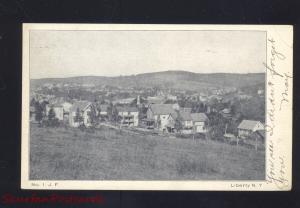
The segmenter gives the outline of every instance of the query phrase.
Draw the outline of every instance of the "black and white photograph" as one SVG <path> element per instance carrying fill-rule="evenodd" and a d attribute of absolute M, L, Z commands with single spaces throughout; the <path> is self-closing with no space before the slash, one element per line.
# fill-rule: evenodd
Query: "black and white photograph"
<path fill-rule="evenodd" d="M 269 64 L 268 49 L 273 42 L 267 35 L 267 30 L 259 29 L 240 30 L 236 29 L 205 30 L 193 29 L 138 29 L 132 30 L 121 27 L 113 30 L 32 29 L 28 31 L 28 78 L 28 109 L 26 109 L 28 128 L 28 151 L 27 160 L 28 180 L 37 181 L 180 181 L 270 181 L 275 180 L 268 170 L 267 166 L 268 158 L 266 150 L 270 151 L 267 141 L 268 136 L 272 130 L 267 118 L 270 114 L 267 108 L 270 96 L 267 92 L 267 87 L 272 87 L 267 79 L 267 72 L 275 76 L 275 66 Z M 284 55 L 278 52 L 275 58 Z"/>

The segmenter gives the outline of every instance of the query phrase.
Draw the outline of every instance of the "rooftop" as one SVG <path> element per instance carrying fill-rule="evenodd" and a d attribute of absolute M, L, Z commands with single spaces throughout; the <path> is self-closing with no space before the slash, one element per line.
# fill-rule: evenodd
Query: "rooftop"
<path fill-rule="evenodd" d="M 253 130 L 255 126 L 259 123 L 260 123 L 259 121 L 249 120 L 244 120 L 239 124 L 238 129 Z"/>
<path fill-rule="evenodd" d="M 76 110 L 79 109 L 81 111 L 85 110 L 88 106 L 92 104 L 91 102 L 87 101 L 78 101 L 74 103 L 70 109 L 70 112 L 74 111 L 78 111 Z"/>
<path fill-rule="evenodd" d="M 176 113 L 174 109 L 173 108 L 173 104 L 153 104 L 149 107 L 155 115 L 168 115 L 170 114 L 175 115 Z"/>
<path fill-rule="evenodd" d="M 60 108 L 61 107 L 62 108 L 63 107 L 61 103 L 54 103 L 52 104 L 51 104 L 46 105 L 50 108 Z"/>
<path fill-rule="evenodd" d="M 192 119 L 191 113 L 186 111 L 181 110 L 179 113 L 182 120 L 185 121 L 191 121 Z"/>
<path fill-rule="evenodd" d="M 208 118 L 205 113 L 192 113 L 191 116 L 193 121 L 195 122 L 200 121 L 204 122 L 204 121 L 208 120 Z"/>
<path fill-rule="evenodd" d="M 139 112 L 137 108 L 135 107 L 129 107 L 125 106 L 123 107 L 117 107 L 118 112 Z"/>
<path fill-rule="evenodd" d="M 165 98 L 163 97 L 148 97 L 147 99 L 148 103 L 153 104 L 163 104 L 161 103 L 165 102 Z"/>

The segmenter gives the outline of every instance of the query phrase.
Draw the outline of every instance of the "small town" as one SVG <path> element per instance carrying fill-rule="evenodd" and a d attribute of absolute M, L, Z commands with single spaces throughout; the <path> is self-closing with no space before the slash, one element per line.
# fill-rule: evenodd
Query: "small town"
<path fill-rule="evenodd" d="M 30 121 L 42 127 L 53 128 L 58 127 L 77 128 L 83 131 L 88 130 L 96 130 L 103 126 L 113 129 L 141 134 L 159 135 L 165 137 L 174 138 L 215 140 L 234 145 L 243 145 L 256 150 L 264 148 L 265 139 L 264 120 L 264 98 L 265 100 L 264 90 L 261 86 L 248 90 L 238 89 L 233 87 L 215 88 L 198 91 L 167 88 L 151 87 L 120 87 L 96 84 L 63 83 L 44 83 L 36 87 L 31 91 L 30 106 Z"/>
<path fill-rule="evenodd" d="M 49 78 L 30 80 L 30 178 L 35 179 L 106 180 L 171 180 L 186 179 L 190 180 L 243 179 L 264 179 L 265 175 L 265 107 L 264 74 L 199 74 L 183 71 L 167 71 L 131 76 L 103 77 L 83 77 Z"/>

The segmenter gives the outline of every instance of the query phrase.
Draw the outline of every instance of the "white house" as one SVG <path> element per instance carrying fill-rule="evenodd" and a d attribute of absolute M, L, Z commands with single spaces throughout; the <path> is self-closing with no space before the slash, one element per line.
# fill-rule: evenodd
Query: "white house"
<path fill-rule="evenodd" d="M 177 96 L 169 94 L 165 97 L 169 100 L 177 101 L 175 100 L 177 100 Z"/>
<path fill-rule="evenodd" d="M 72 104 L 68 102 L 62 102 L 59 104 L 63 107 L 64 119 L 66 121 L 70 120 L 69 119 L 70 110 L 72 106 Z"/>
<path fill-rule="evenodd" d="M 172 104 L 153 104 L 151 105 L 150 105 L 147 111 L 147 119 L 154 120 L 156 128 L 157 128 L 162 131 L 166 131 L 171 132 L 174 130 L 174 125 L 177 114 L 175 110 L 174 109 L 174 105 Z"/>
<path fill-rule="evenodd" d="M 31 122 L 35 122 L 36 121 L 35 116 L 36 116 L 35 107 L 34 106 L 30 106 L 30 120 Z"/>
<path fill-rule="evenodd" d="M 191 113 L 191 115 L 193 122 L 195 132 L 200 133 L 204 133 L 208 131 L 208 124 L 207 124 L 209 120 L 205 113 Z"/>
<path fill-rule="evenodd" d="M 55 114 L 55 116 L 59 121 L 63 121 L 64 119 L 64 113 L 63 106 L 58 104 L 50 104 L 46 105 L 46 116 L 50 115 L 49 114 L 50 109 L 54 109 L 53 110 Z"/>
<path fill-rule="evenodd" d="M 249 136 L 254 132 L 259 130 L 263 130 L 265 129 L 263 124 L 259 121 L 249 120 L 244 120 L 239 124 L 238 129 L 238 136 L 242 138 L 245 138 Z"/>
<path fill-rule="evenodd" d="M 118 107 L 117 110 L 118 110 L 118 114 L 121 118 L 121 122 L 120 120 L 121 125 L 128 126 L 138 126 L 139 124 L 139 112 L 137 108 L 133 107 Z"/>
<path fill-rule="evenodd" d="M 71 103 L 66 101 L 65 98 L 61 97 L 52 97 L 49 101 L 50 105 L 48 106 L 54 106 L 56 108 L 61 108 L 62 106 L 63 110 L 63 120 L 68 121 L 68 117 L 69 115 L 70 109 L 72 105 Z M 55 113 L 60 113 L 58 114 L 62 113 L 59 111 L 62 109 L 55 109 Z M 57 118 L 60 120 L 61 120 L 61 118 Z M 47 114 L 47 111 L 46 112 Z"/>
<path fill-rule="evenodd" d="M 72 106 L 72 104 L 68 102 L 62 102 L 61 105 L 63 107 L 64 111 L 64 113 L 70 113 L 70 110 Z"/>
<path fill-rule="evenodd" d="M 183 127 L 181 131 L 182 133 L 187 134 L 193 133 L 193 122 L 192 117 L 190 112 L 188 111 L 181 110 L 179 113 L 179 117 L 182 123 L 182 127 Z"/>
<path fill-rule="evenodd" d="M 79 115 L 82 117 L 83 121 L 82 121 L 85 126 L 91 126 L 91 124 L 89 116 L 89 112 L 91 112 L 92 107 L 92 103 L 87 101 L 77 101 L 79 102 L 75 102 L 70 109 L 69 120 L 69 122 L 70 126 L 74 127 L 78 127 L 80 124 L 76 119 L 77 112 L 79 111 Z"/>

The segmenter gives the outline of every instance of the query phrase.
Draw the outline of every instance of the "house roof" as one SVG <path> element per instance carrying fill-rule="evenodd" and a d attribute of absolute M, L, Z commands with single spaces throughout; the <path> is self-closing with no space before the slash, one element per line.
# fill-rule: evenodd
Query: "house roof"
<path fill-rule="evenodd" d="M 192 109 L 193 108 L 189 108 L 183 107 L 185 108 L 181 108 L 182 111 L 191 113 Z"/>
<path fill-rule="evenodd" d="M 63 106 L 62 105 L 58 103 L 53 103 L 55 104 L 48 104 L 47 106 L 50 108 L 63 108 Z"/>
<path fill-rule="evenodd" d="M 61 104 L 65 102 L 66 102 L 65 98 L 61 97 L 53 97 L 55 98 L 51 98 L 49 101 L 50 104 Z"/>
<path fill-rule="evenodd" d="M 249 120 L 244 120 L 239 124 L 238 129 L 253 130 L 255 126 L 259 123 L 259 121 Z"/>
<path fill-rule="evenodd" d="M 207 120 L 208 120 L 208 118 L 205 113 L 191 113 L 192 120 L 195 122 L 199 121 L 203 121 L 203 122 Z"/>
<path fill-rule="evenodd" d="M 161 104 L 165 102 L 165 98 L 161 97 L 148 97 L 147 99 L 148 103 L 153 104 Z"/>
<path fill-rule="evenodd" d="M 152 110 L 153 114 L 158 115 L 167 115 L 172 114 L 173 117 L 176 113 L 174 109 L 173 108 L 173 104 L 153 104 L 148 107 Z"/>
<path fill-rule="evenodd" d="M 81 111 L 84 111 L 88 106 L 92 104 L 91 102 L 85 101 L 78 101 L 74 103 L 70 109 L 70 112 L 76 112 L 79 107 L 80 112 Z"/>
<path fill-rule="evenodd" d="M 192 119 L 191 113 L 186 111 L 181 110 L 179 113 L 181 118 L 181 120 L 186 121 L 191 121 Z"/>
<path fill-rule="evenodd" d="M 113 102 L 114 103 L 129 103 L 127 104 L 134 102 L 134 100 L 137 98 L 126 98 L 124 99 L 120 99 Z"/>
<path fill-rule="evenodd" d="M 125 106 L 123 107 L 117 107 L 118 112 L 138 112 L 138 109 L 135 107 L 129 107 Z"/>

